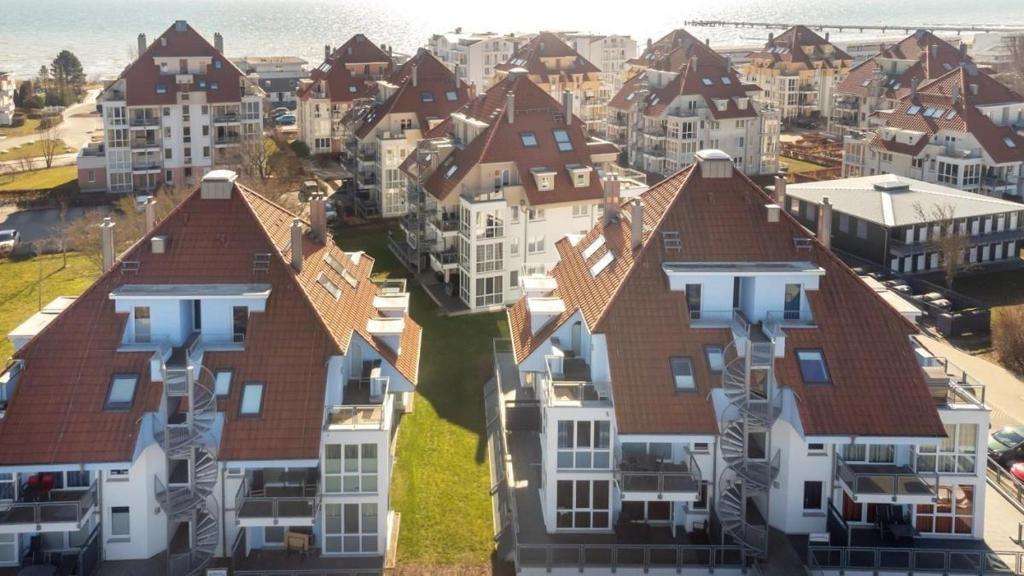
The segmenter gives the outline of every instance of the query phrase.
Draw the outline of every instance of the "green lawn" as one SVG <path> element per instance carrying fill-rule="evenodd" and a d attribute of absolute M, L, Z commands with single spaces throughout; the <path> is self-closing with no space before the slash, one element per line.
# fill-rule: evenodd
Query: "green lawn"
<path fill-rule="evenodd" d="M 779 163 L 788 167 L 788 173 L 795 173 L 810 172 L 823 169 L 826 167 L 825 166 L 783 156 L 779 156 Z"/>
<path fill-rule="evenodd" d="M 16 127 L 0 127 L 0 136 L 12 137 L 29 135 L 37 132 L 41 121 L 38 119 L 32 119 L 26 118 L 25 122 L 22 126 Z"/>
<path fill-rule="evenodd" d="M 34 158 L 44 156 L 44 141 L 37 140 L 18 147 L 7 150 L 0 153 L 0 161 L 8 161 L 19 160 L 25 158 Z M 55 151 L 54 155 L 59 155 L 74 152 L 62 140 L 55 143 Z"/>
<path fill-rule="evenodd" d="M 16 173 L 0 175 L 0 192 L 6 191 L 35 190 L 48 190 L 68 183 L 77 180 L 77 167 L 72 165 Z"/>
<path fill-rule="evenodd" d="M 63 259 L 61 255 L 43 256 L 20 261 L 0 260 L 0 335 L 0 369 L 5 366 L 13 350 L 10 341 L 6 338 L 7 333 L 33 314 L 38 311 L 41 302 L 44 306 L 58 296 L 76 296 L 83 292 L 99 274 L 97 268 L 83 256 L 72 253 L 67 256 L 68 267 L 62 269 Z M 40 295 L 40 267 L 43 275 Z"/>
<path fill-rule="evenodd" d="M 430 298 L 421 288 L 410 286 L 412 294 L 411 315 L 424 328 L 419 381 L 414 413 L 403 418 L 400 428 L 395 471 L 392 483 L 392 508 L 401 513 L 399 548 L 399 565 L 406 566 L 458 565 L 480 567 L 489 564 L 493 548 L 493 534 L 489 490 L 490 486 L 484 429 L 483 386 L 493 373 L 491 353 L 493 338 L 507 334 L 505 315 L 500 313 L 453 317 L 441 316 Z M 346 250 L 364 250 L 376 258 L 375 271 L 403 277 L 407 274 L 388 249 L 384 232 L 349 229 L 341 234 L 340 244 Z"/>

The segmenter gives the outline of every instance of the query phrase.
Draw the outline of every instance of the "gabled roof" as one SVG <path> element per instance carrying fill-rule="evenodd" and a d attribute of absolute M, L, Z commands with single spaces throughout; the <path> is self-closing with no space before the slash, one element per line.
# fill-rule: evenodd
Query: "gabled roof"
<path fill-rule="evenodd" d="M 866 97 L 872 88 L 881 87 L 884 95 L 889 98 L 899 98 L 909 93 L 914 82 L 923 83 L 943 75 L 971 59 L 954 46 L 927 30 L 918 30 L 903 40 L 886 48 L 876 55 L 852 68 L 849 73 L 838 85 L 836 93 Z M 915 62 L 898 74 L 892 74 L 885 65 L 887 60 L 907 60 Z"/>
<path fill-rule="evenodd" d="M 832 66 L 834 61 L 844 61 L 852 60 L 851 56 L 828 41 L 804 25 L 795 25 L 782 33 L 769 39 L 762 50 L 750 54 L 751 59 L 769 59 L 776 62 L 783 62 L 800 63 L 810 67 L 819 62 L 828 67 Z M 829 46 L 831 50 L 826 51 Z"/>
<path fill-rule="evenodd" d="M 886 115 L 885 126 L 893 128 L 922 132 L 926 135 L 916 146 L 908 148 L 893 147 L 894 143 L 884 137 L 884 130 L 877 130 L 871 142 L 871 146 L 895 152 L 918 155 L 930 139 L 941 130 L 972 134 L 993 161 L 1000 163 L 1024 161 L 1024 138 L 1010 127 L 998 125 L 978 110 L 977 106 L 1022 101 L 1021 96 L 999 82 L 984 71 L 969 63 L 951 71 L 920 87 L 915 94 L 907 94 L 892 112 Z M 934 111 L 926 117 L 925 112 Z"/>
<path fill-rule="evenodd" d="M 356 34 L 337 48 L 316 68 L 310 74 L 311 82 L 304 84 L 299 90 L 299 97 L 306 96 L 318 82 L 325 82 L 326 97 L 333 102 L 347 102 L 371 96 L 377 91 L 374 83 L 353 73 L 346 65 L 390 64 L 392 60 L 388 53 L 371 41 L 364 34 Z"/>
<path fill-rule="evenodd" d="M 709 111 L 714 119 L 752 118 L 757 116 L 757 110 L 753 102 L 749 100 L 750 94 L 760 90 L 757 86 L 744 83 L 737 73 L 722 58 L 694 56 L 690 61 L 682 66 L 678 74 L 662 87 L 650 89 L 646 96 L 641 95 L 646 77 L 653 72 L 644 70 L 628 80 L 609 103 L 609 107 L 624 110 L 630 110 L 639 98 L 644 98 L 643 113 L 648 116 L 658 117 L 666 113 L 678 96 L 702 96 Z M 749 99 L 745 109 L 739 107 L 739 99 Z M 719 109 L 716 101 L 725 101 L 725 109 Z"/>
<path fill-rule="evenodd" d="M 548 76 L 584 74 L 593 74 L 600 73 L 600 69 L 583 57 L 574 49 L 556 35 L 550 32 L 541 32 L 527 43 L 517 49 L 506 62 L 496 65 L 495 70 L 507 72 L 517 68 L 525 69 L 530 75 L 539 76 L 546 82 Z M 565 58 L 574 56 L 573 64 L 568 68 L 549 69 L 543 60 L 547 58 Z"/>
<path fill-rule="evenodd" d="M 566 311 L 532 335 L 525 298 L 508 310 L 514 353 L 520 362 L 547 340 L 556 329 L 579 311 L 592 332 L 606 336 L 611 383 L 619 432 L 625 434 L 717 434 L 716 416 L 708 394 L 721 382 L 709 372 L 703 346 L 730 344 L 730 330 L 691 327 L 683 292 L 669 291 L 662 266 L 667 262 L 750 262 L 809 261 L 825 270 L 818 289 L 807 293 L 817 326 L 786 331 L 786 357 L 776 359 L 775 374 L 781 385 L 794 390 L 804 433 L 811 435 L 943 436 L 943 428 L 908 339 L 917 330 L 899 315 L 784 210 L 778 223 L 768 222 L 764 205 L 773 201 L 748 178 L 735 169 L 728 179 L 703 179 L 699 167 L 689 167 L 642 193 L 645 236 L 639 249 L 631 249 L 632 222 L 626 214 L 614 224 L 600 223 L 575 245 L 565 238 L 556 244 L 560 259 L 552 273 L 557 282 L 556 295 L 564 300 Z M 831 385 L 804 386 L 793 350 L 804 348 L 821 348 L 827 360 L 832 381 Z M 671 378 L 670 357 L 692 357 L 698 390 L 693 394 L 676 394 Z M 682 250 L 666 252 L 661 241 L 663 231 L 679 232 Z M 615 256 L 610 264 L 594 278 L 590 266 L 608 250 Z M 583 253 L 600 234 L 606 243 L 588 259 Z M 811 250 L 797 250 L 793 237 L 809 238 Z"/>
<path fill-rule="evenodd" d="M 363 34 L 357 33 L 331 53 L 331 59 L 346 64 L 371 64 L 375 63 L 386 64 L 391 62 L 391 58 L 385 50 L 371 41 Z"/>
<path fill-rule="evenodd" d="M 726 58 L 720 55 L 706 44 L 685 30 L 680 28 L 672 31 L 656 41 L 648 45 L 639 57 L 626 61 L 630 65 L 647 69 L 674 71 L 678 70 L 688 62 L 691 57 L 695 56 L 702 60 L 707 59 L 717 59 L 725 62 Z"/>
<path fill-rule="evenodd" d="M 455 190 L 473 167 L 482 163 L 515 162 L 520 181 L 531 204 L 536 205 L 600 198 L 603 193 L 598 177 L 591 175 L 589 186 L 577 188 L 573 185 L 566 167 L 574 164 L 592 167 L 591 153 L 609 153 L 607 146 L 595 151 L 590 149 L 584 123 L 573 115 L 572 122 L 566 125 L 561 105 L 524 75 L 513 75 L 503 79 L 456 112 L 486 124 L 486 128 L 471 141 L 455 148 L 433 173 L 425 179 L 424 188 L 438 199 L 444 199 Z M 544 168 L 556 173 L 553 191 L 538 191 L 531 168 Z M 572 145 L 572 151 L 559 151 L 552 132 L 557 129 L 565 129 Z M 442 137 L 452 131 L 454 120 L 449 120 L 428 133 L 425 137 Z M 533 132 L 538 146 L 526 148 L 522 142 L 522 133 Z M 514 124 L 508 124 L 508 93 L 514 94 Z M 408 162 L 402 166 L 408 170 Z"/>
<path fill-rule="evenodd" d="M 359 334 L 411 384 L 417 381 L 421 329 L 407 317 L 398 357 L 365 331 L 368 319 L 378 315 L 372 303 L 378 288 L 369 280 L 374 260 L 366 255 L 356 259 L 340 251 L 329 237 L 326 246 L 305 235 L 302 248 L 305 258 L 301 274 L 290 267 L 290 226 L 294 215 L 238 185 L 227 200 L 203 200 L 197 190 L 121 258 L 140 262 L 138 273 L 122 273 L 118 265 L 102 276 L 71 306 L 15 355 L 26 364 L 4 418 L 0 422 L 0 465 L 112 462 L 130 461 L 140 430 L 139 418 L 159 409 L 162 386 L 149 380 L 151 352 L 117 352 L 129 316 L 116 313 L 109 294 L 121 285 L 144 284 L 270 283 L 271 289 L 265 312 L 251 314 L 244 351 L 204 353 L 203 363 L 208 369 L 233 369 L 230 397 L 220 401 L 225 421 L 220 447 L 221 459 L 276 459 L 317 458 L 322 425 L 327 357 L 347 351 L 354 334 Z M 128 411 L 103 411 L 103 404 L 114 373 L 139 374 L 134 406 Z M 265 386 L 261 416 L 238 417 L 243 382 L 262 382 Z M 343 280 L 323 260 L 329 253 L 358 280 L 356 289 Z M 337 301 L 316 282 L 320 272 L 329 275 L 342 290 Z M 165 254 L 152 254 L 148 239 L 159 233 L 169 238 Z M 253 254 L 272 254 L 268 272 L 253 272 Z"/>
<path fill-rule="evenodd" d="M 361 123 L 355 133 L 360 139 L 368 136 L 379 123 L 390 114 L 403 113 L 411 113 L 417 116 L 418 125 L 424 133 L 429 126 L 429 120 L 444 120 L 454 111 L 468 102 L 470 98 L 470 89 L 466 83 L 456 79 L 455 74 L 427 50 L 423 49 L 390 74 L 388 82 L 399 87 L 387 100 L 374 105 L 360 117 Z M 413 70 L 415 66 L 416 86 L 413 85 Z"/>
<path fill-rule="evenodd" d="M 206 57 L 212 59 L 204 74 L 194 74 L 189 90 L 199 90 L 200 81 L 205 82 L 207 103 L 240 102 L 242 95 L 241 83 L 245 81 L 245 75 L 229 60 L 187 23 L 180 21 L 172 25 L 152 42 L 144 52 L 123 70 L 119 77 L 125 84 L 125 98 L 128 106 L 147 106 L 178 103 L 179 86 L 176 81 L 177 62 L 172 62 L 168 74 L 162 74 L 154 59 L 159 58 L 173 59 Z M 156 90 L 159 84 L 161 91 Z"/>

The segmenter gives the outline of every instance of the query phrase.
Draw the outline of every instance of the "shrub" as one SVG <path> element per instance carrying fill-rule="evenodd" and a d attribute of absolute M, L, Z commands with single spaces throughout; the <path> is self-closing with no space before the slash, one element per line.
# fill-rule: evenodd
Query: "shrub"
<path fill-rule="evenodd" d="M 304 141 L 296 140 L 290 143 L 291 149 L 300 157 L 304 158 L 310 156 L 310 148 Z"/>
<path fill-rule="evenodd" d="M 12 120 L 11 127 L 19 127 L 24 125 L 26 120 L 25 113 L 18 112 L 13 115 Z"/>
<path fill-rule="evenodd" d="M 992 340 L 993 348 L 1002 364 L 1008 369 L 1017 373 L 1024 373 L 1024 304 L 1000 309 L 994 316 L 992 323 Z"/>

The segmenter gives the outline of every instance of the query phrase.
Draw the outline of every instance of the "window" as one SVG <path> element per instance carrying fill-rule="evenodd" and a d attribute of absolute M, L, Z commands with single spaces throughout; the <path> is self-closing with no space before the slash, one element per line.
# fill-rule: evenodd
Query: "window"
<path fill-rule="evenodd" d="M 333 553 L 341 553 L 376 552 L 378 548 L 378 526 L 379 518 L 376 501 L 367 503 L 329 503 L 324 506 L 324 552 Z"/>
<path fill-rule="evenodd" d="M 923 472 L 929 472 L 974 474 L 977 466 L 977 440 L 978 428 L 977 424 L 945 424 L 946 436 L 939 445 L 923 445 L 917 447 L 916 470 Z"/>
<path fill-rule="evenodd" d="M 528 241 L 527 251 L 530 255 L 543 253 L 545 250 L 545 237 L 541 235 L 542 236 L 538 236 L 530 237 Z"/>
<path fill-rule="evenodd" d="M 434 101 L 434 97 L 432 92 L 426 91 L 422 91 L 420 94 L 420 98 L 422 102 L 426 103 L 430 103 Z"/>
<path fill-rule="evenodd" d="M 845 213 L 839 213 L 838 220 L 838 225 L 840 232 L 849 233 L 850 229 L 850 217 Z"/>
<path fill-rule="evenodd" d="M 692 511 L 708 511 L 709 482 L 705 480 L 700 482 L 697 500 L 692 503 L 691 508 Z"/>
<path fill-rule="evenodd" d="M 784 298 L 784 319 L 789 320 L 799 320 L 801 316 L 801 284 L 786 284 Z"/>
<path fill-rule="evenodd" d="M 558 447 L 557 464 L 559 469 L 607 469 L 611 467 L 610 452 L 610 422 L 582 420 L 578 421 L 566 420 L 560 420 L 557 427 L 558 435 Z"/>
<path fill-rule="evenodd" d="M 476 253 L 476 271 L 480 273 L 495 272 L 503 269 L 503 244 L 499 243 L 492 243 L 478 246 Z"/>
<path fill-rule="evenodd" d="M 245 306 L 234 306 L 232 310 L 233 314 L 233 342 L 244 342 L 246 337 L 248 321 L 248 308 Z"/>
<path fill-rule="evenodd" d="M 562 129 L 554 129 L 553 134 L 559 151 L 564 152 L 571 151 L 573 150 L 573 146 L 566 130 Z"/>
<path fill-rule="evenodd" d="M 709 345 L 705 347 L 705 355 L 709 371 L 713 374 L 721 374 L 724 367 L 724 353 L 722 345 Z"/>
<path fill-rule="evenodd" d="M 262 401 L 264 385 L 259 383 L 246 383 L 243 387 L 242 396 L 239 411 L 240 415 L 252 416 L 259 415 L 262 410 Z"/>
<path fill-rule="evenodd" d="M 690 358 L 675 357 L 670 359 L 674 385 L 676 390 L 695 390 L 695 380 L 693 370 L 692 362 Z"/>
<path fill-rule="evenodd" d="M 538 143 L 534 132 L 524 132 L 519 134 L 520 135 L 523 146 L 527 148 L 537 147 Z"/>
<path fill-rule="evenodd" d="M 134 339 L 135 343 L 149 343 L 151 338 L 151 327 L 150 308 L 147 306 L 136 306 L 133 311 L 134 321 Z"/>
<path fill-rule="evenodd" d="M 807 448 L 808 454 L 817 455 L 824 454 L 826 451 L 824 443 L 808 443 Z"/>
<path fill-rule="evenodd" d="M 823 483 L 820 481 L 804 481 L 803 508 L 806 511 L 820 511 L 822 507 L 822 499 Z"/>
<path fill-rule="evenodd" d="M 556 526 L 560 528 L 581 529 L 608 529 L 610 522 L 609 506 L 610 498 L 610 482 L 606 480 L 558 480 L 556 491 Z"/>
<path fill-rule="evenodd" d="M 159 94 L 166 94 L 167 92 L 167 85 L 162 83 L 157 83 L 156 86 L 156 93 Z"/>
<path fill-rule="evenodd" d="M 453 102 L 458 100 L 458 93 L 455 91 L 447 91 L 445 95 L 446 96 L 446 100 L 450 102 Z"/>
<path fill-rule="evenodd" d="M 108 481 L 129 481 L 129 469 L 113 469 L 108 472 L 107 477 Z"/>
<path fill-rule="evenodd" d="M 690 320 L 699 320 L 701 317 L 701 284 L 687 284 L 685 287 L 685 293 L 687 305 L 689 312 Z"/>
<path fill-rule="evenodd" d="M 797 350 L 796 354 L 802 377 L 805 384 L 825 384 L 830 383 L 830 379 L 822 350 Z"/>
<path fill-rule="evenodd" d="M 574 204 L 572 207 L 572 217 L 583 217 L 589 215 L 589 205 L 585 204 Z"/>
<path fill-rule="evenodd" d="M 219 89 L 219 83 L 216 81 L 210 81 L 209 84 L 209 90 L 215 91 Z"/>
<path fill-rule="evenodd" d="M 126 540 L 130 539 L 130 511 L 129 507 L 123 506 L 112 507 L 110 514 L 111 520 L 110 535 L 115 538 Z"/>
<path fill-rule="evenodd" d="M 545 219 L 545 210 L 542 208 L 529 208 L 527 211 L 528 221 L 540 221 Z"/>
<path fill-rule="evenodd" d="M 974 494 L 975 487 L 969 485 L 938 486 L 935 504 L 920 504 L 916 506 L 915 528 L 922 533 L 951 534 L 971 534 L 973 530 Z"/>
<path fill-rule="evenodd" d="M 861 239 L 867 239 L 868 235 L 867 222 L 863 220 L 858 220 L 856 228 L 856 236 Z"/>
<path fill-rule="evenodd" d="M 325 452 L 326 460 L 324 473 L 325 491 L 329 493 L 376 493 L 378 489 L 378 452 L 376 444 L 329 444 L 325 446 Z"/>
<path fill-rule="evenodd" d="M 233 371 L 229 369 L 215 371 L 215 395 L 219 397 L 225 397 L 229 395 Z"/>
<path fill-rule="evenodd" d="M 138 375 L 134 374 L 113 374 L 105 403 L 105 409 L 110 410 L 126 410 L 131 408 L 133 402 L 138 380 Z"/>

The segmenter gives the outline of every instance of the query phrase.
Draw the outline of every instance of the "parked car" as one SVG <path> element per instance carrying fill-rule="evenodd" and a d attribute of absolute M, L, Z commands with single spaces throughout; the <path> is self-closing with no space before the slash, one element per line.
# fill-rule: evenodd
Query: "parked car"
<path fill-rule="evenodd" d="M 280 125 L 284 126 L 288 126 L 295 125 L 297 121 L 295 114 L 284 114 L 279 116 L 275 117 L 275 122 Z"/>
<path fill-rule="evenodd" d="M 286 107 L 276 107 L 270 113 L 270 117 L 275 118 L 284 114 L 289 114 L 291 111 Z"/>
<path fill-rule="evenodd" d="M 0 255 L 8 255 L 13 252 L 20 242 L 20 233 L 14 229 L 6 229 L 4 230 L 0 230 Z"/>
<path fill-rule="evenodd" d="M 994 459 L 1003 466 L 1009 468 L 1011 464 L 1024 459 L 1024 426 L 1007 426 L 991 434 L 988 443 L 988 451 L 989 457 Z"/>
<path fill-rule="evenodd" d="M 1024 482 L 1024 462 L 1015 462 L 1011 464 L 1009 471 L 1018 481 Z"/>
<path fill-rule="evenodd" d="M 325 204 L 326 222 L 330 223 L 334 222 L 338 216 L 337 208 L 333 202 L 328 201 Z"/>

